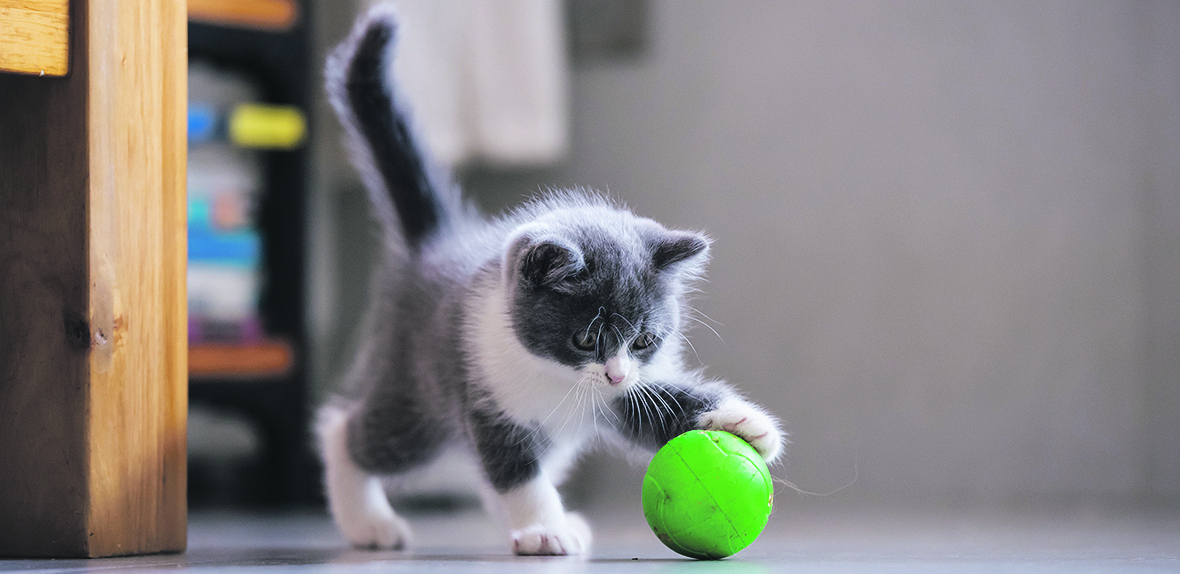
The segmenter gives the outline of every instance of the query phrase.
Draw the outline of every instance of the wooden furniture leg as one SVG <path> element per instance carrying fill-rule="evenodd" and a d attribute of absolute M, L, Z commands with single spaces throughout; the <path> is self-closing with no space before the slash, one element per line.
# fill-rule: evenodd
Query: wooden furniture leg
<path fill-rule="evenodd" d="M 186 143 L 186 13 L 184 0 L 72 0 L 69 4 L 69 72 L 64 78 L 0 73 L 0 556 L 94 557 L 184 550 L 186 542 L 186 410 L 187 406 L 185 173 Z"/>

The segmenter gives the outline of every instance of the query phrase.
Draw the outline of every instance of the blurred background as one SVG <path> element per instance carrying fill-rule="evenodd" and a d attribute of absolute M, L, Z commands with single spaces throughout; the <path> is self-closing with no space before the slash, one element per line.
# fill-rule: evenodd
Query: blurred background
<path fill-rule="evenodd" d="M 787 504 L 961 508 L 1075 507 L 1164 508 L 1180 504 L 1180 4 L 1167 1 L 936 2 L 517 0 L 491 3 L 408 1 L 398 3 L 406 28 L 396 66 L 428 142 L 478 204 L 493 214 L 546 187 L 597 188 L 669 226 L 704 230 L 715 239 L 711 269 L 696 307 L 707 319 L 690 334 L 699 362 L 781 417 L 793 443 L 774 474 L 822 497 L 792 497 Z M 194 189 L 233 161 L 214 158 L 209 178 L 190 182 L 190 215 L 238 213 L 239 276 L 208 274 L 205 284 L 243 286 L 231 302 L 194 290 L 190 260 L 190 308 L 218 310 L 244 300 L 239 319 L 196 317 L 193 399 L 190 439 L 193 504 L 316 504 L 319 493 L 306 422 L 346 369 L 365 301 L 375 241 L 363 190 L 340 144 L 340 131 L 322 96 L 322 59 L 368 5 L 367 1 L 299 2 L 289 22 L 274 29 L 198 17 L 190 29 L 194 62 L 213 79 L 190 81 L 190 90 L 221 111 L 253 99 L 295 113 L 304 126 L 296 139 L 235 151 L 246 175 L 235 179 L 246 208 L 193 207 Z M 567 488 L 582 507 L 635 506 L 641 470 L 611 455 L 589 455 Z"/>

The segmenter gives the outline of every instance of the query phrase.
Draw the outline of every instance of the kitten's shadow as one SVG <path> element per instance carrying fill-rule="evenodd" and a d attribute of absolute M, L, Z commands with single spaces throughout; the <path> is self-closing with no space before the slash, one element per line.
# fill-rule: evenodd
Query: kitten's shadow
<path fill-rule="evenodd" d="M 331 563 L 352 565 L 383 562 L 422 563 L 437 563 L 454 567 L 462 565 L 493 564 L 516 565 L 521 573 L 591 571 L 603 568 L 615 569 L 632 567 L 645 572 L 659 572 L 690 571 L 694 574 L 763 574 L 769 571 L 764 564 L 733 559 L 710 561 L 695 560 L 687 558 L 657 557 L 653 558 L 641 557 L 624 558 L 618 557 L 602 557 L 585 559 L 576 557 L 546 556 L 525 557 L 496 553 L 473 553 L 471 548 L 459 549 L 417 553 L 413 551 L 372 551 L 350 550 L 341 552 Z"/>

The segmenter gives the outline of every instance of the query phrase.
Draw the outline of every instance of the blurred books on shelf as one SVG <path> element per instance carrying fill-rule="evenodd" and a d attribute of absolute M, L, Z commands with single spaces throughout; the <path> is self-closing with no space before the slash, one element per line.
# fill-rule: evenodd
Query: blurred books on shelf
<path fill-rule="evenodd" d="M 196 61 L 189 68 L 188 157 L 188 280 L 190 373 L 196 376 L 222 376 L 233 373 L 236 360 L 241 374 L 283 375 L 292 355 L 288 345 L 269 341 L 259 309 L 259 298 L 265 283 L 263 237 L 256 224 L 255 209 L 265 184 L 260 153 L 271 150 L 291 150 L 301 145 L 306 135 L 306 121 L 299 108 L 258 103 L 260 89 L 245 75 Z M 259 361 L 270 366 L 260 369 Z"/>

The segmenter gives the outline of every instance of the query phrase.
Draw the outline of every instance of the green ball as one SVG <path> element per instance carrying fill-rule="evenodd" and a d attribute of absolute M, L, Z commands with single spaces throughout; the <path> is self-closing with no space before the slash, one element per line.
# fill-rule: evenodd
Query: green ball
<path fill-rule="evenodd" d="M 721 559 L 735 554 L 753 542 L 765 527 L 773 506 L 773 484 L 767 466 L 759 454 L 745 441 L 727 432 L 695 430 L 685 433 L 673 439 L 657 452 L 649 465 L 643 482 L 642 501 L 644 516 L 656 536 L 674 552 L 696 559 Z"/>

